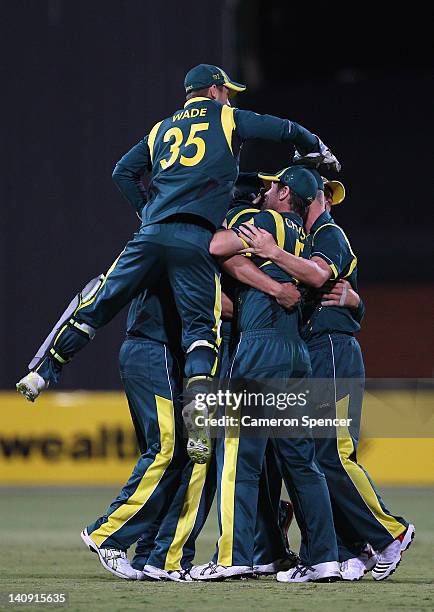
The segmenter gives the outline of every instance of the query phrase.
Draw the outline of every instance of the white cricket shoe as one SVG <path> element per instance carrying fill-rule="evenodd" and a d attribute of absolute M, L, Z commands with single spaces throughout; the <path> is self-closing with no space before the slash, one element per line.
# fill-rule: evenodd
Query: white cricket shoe
<path fill-rule="evenodd" d="M 346 581 L 354 581 L 362 579 L 367 572 L 373 569 L 377 561 L 377 556 L 371 546 L 368 543 L 358 557 L 351 558 L 341 563 L 340 568 L 342 579 Z"/>
<path fill-rule="evenodd" d="M 225 566 L 209 562 L 209 563 L 192 567 L 190 571 L 190 575 L 193 580 L 223 580 L 227 578 L 239 576 L 252 575 L 254 569 L 250 566 Z"/>
<path fill-rule="evenodd" d="M 142 572 L 140 572 L 140 580 L 166 581 L 185 582 L 193 582 L 193 579 L 190 575 L 190 570 L 186 570 L 182 569 L 178 570 L 166 570 L 150 565 L 145 565 Z"/>
<path fill-rule="evenodd" d="M 81 533 L 81 537 L 90 551 L 97 554 L 103 567 L 111 573 L 120 578 L 128 580 L 139 580 L 140 578 L 141 572 L 132 567 L 124 551 L 112 548 L 99 548 L 90 537 L 86 528 Z"/>
<path fill-rule="evenodd" d="M 206 407 L 199 410 L 196 406 L 196 400 L 194 399 L 184 406 L 182 413 L 183 419 L 188 433 L 187 450 L 187 454 L 194 463 L 204 464 L 210 460 L 212 453 L 212 443 L 209 426 L 200 427 L 197 425 L 198 419 L 205 420 L 209 418 L 208 408 Z"/>
<path fill-rule="evenodd" d="M 278 572 L 276 578 L 279 582 L 291 583 L 310 582 L 333 582 L 342 580 L 338 561 L 320 563 L 312 566 L 298 565 L 286 572 Z"/>
<path fill-rule="evenodd" d="M 155 581 L 168 580 L 169 578 L 168 572 L 166 570 L 147 564 L 140 573 L 140 580 L 153 580 Z"/>
<path fill-rule="evenodd" d="M 258 575 L 270 575 L 275 574 L 278 572 L 284 572 L 294 567 L 299 563 L 300 563 L 300 559 L 293 552 L 293 558 L 288 558 L 278 559 L 274 561 L 269 564 L 258 565 L 254 565 L 253 568 L 254 573 Z"/>
<path fill-rule="evenodd" d="M 192 582 L 194 581 L 190 574 L 190 570 L 188 569 L 186 570 L 182 569 L 180 570 L 168 570 L 168 576 L 169 580 L 179 582 Z"/>
<path fill-rule="evenodd" d="M 34 372 L 30 372 L 25 376 L 16 384 L 16 388 L 18 392 L 22 394 L 28 401 L 34 402 L 43 390 L 47 389 L 49 385 L 38 373 Z"/>
<path fill-rule="evenodd" d="M 372 571 L 373 580 L 384 580 L 393 574 L 401 561 L 402 555 L 410 546 L 415 536 L 415 529 L 414 525 L 410 524 L 404 533 L 402 538 L 397 538 L 381 552 L 377 552 L 377 562 Z"/>

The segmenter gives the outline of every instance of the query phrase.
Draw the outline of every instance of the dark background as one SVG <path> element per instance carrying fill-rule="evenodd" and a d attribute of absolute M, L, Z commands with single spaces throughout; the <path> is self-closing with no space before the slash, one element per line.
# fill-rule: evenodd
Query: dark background
<path fill-rule="evenodd" d="M 432 372 L 432 293 L 428 288 L 432 266 L 432 102 L 430 13 L 428 3 L 396 3 L 381 17 L 375 5 L 363 3 L 349 10 L 348 3 L 331 3 L 319 9 L 315 4 L 247 0 L 155 3 L 142 0 L 12 0 L 0 2 L 2 75 L 1 219 L 0 388 L 11 389 L 71 296 L 90 278 L 106 270 L 138 225 L 135 215 L 113 186 L 110 176 L 115 162 L 159 120 L 183 104 L 183 78 L 188 69 L 199 62 L 220 64 L 235 79 L 246 82 L 250 90 L 235 102 L 241 107 L 295 119 L 323 137 L 344 164 L 340 179 L 347 187 L 347 199 L 334 215 L 346 230 L 359 257 L 360 287 L 369 307 L 363 336 L 369 376 L 430 376 Z M 118 388 L 116 355 L 123 336 L 125 312 L 114 320 L 65 372 L 61 388 Z M 248 143 L 242 153 L 241 168 L 273 170 L 288 163 L 288 150 L 275 145 Z"/>

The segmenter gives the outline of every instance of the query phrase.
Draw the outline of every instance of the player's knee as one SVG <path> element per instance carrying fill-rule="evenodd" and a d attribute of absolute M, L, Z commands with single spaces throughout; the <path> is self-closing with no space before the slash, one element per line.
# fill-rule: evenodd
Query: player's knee
<path fill-rule="evenodd" d="M 202 375 L 203 376 L 212 376 L 215 369 L 216 359 L 218 359 L 218 347 L 212 342 L 207 341 L 197 341 L 191 344 L 187 351 L 186 357 L 185 372 L 186 377 L 189 378 Z"/>

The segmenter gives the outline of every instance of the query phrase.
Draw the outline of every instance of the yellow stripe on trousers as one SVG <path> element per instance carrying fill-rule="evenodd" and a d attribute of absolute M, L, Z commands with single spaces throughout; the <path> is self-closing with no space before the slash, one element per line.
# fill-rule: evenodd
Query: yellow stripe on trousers
<path fill-rule="evenodd" d="M 374 516 L 385 529 L 395 538 L 405 531 L 406 527 L 393 517 L 384 512 L 380 504 L 375 491 L 372 486 L 369 479 L 364 471 L 359 464 L 349 459 L 354 451 L 354 445 L 347 426 L 337 426 L 337 439 L 338 451 L 341 463 L 347 474 L 364 502 Z M 338 419 L 348 419 L 349 394 L 336 403 L 336 414 Z"/>
<path fill-rule="evenodd" d="M 181 561 L 183 554 L 183 548 L 193 529 L 199 508 L 200 501 L 206 479 L 207 471 L 210 464 L 195 464 L 193 468 L 180 516 L 177 525 L 174 537 L 167 554 L 164 569 L 167 571 L 177 570 L 181 569 Z"/>
<path fill-rule="evenodd" d="M 222 308 L 221 303 L 221 282 L 219 274 L 215 274 L 215 293 L 214 314 L 215 324 L 213 328 L 216 338 L 216 343 L 217 349 L 220 347 L 221 341 L 220 329 L 221 325 L 221 312 Z M 217 370 L 219 359 L 218 352 L 211 372 L 211 376 L 215 376 Z"/>
<path fill-rule="evenodd" d="M 101 546 L 105 540 L 111 536 L 129 521 L 138 512 L 142 509 L 156 489 L 163 475 L 173 458 L 175 439 L 174 405 L 171 400 L 156 395 L 155 399 L 160 433 L 160 449 L 151 465 L 147 469 L 134 493 L 108 517 L 108 521 L 95 530 L 90 536 L 97 546 Z"/>
<path fill-rule="evenodd" d="M 222 533 L 218 541 L 218 564 L 228 566 L 232 566 L 233 550 L 234 528 L 235 492 L 235 487 L 237 464 L 237 459 L 239 443 L 239 438 L 225 438 L 224 464 L 221 481 L 221 508 L 220 506 Z"/>
<path fill-rule="evenodd" d="M 79 304 L 79 305 L 74 312 L 74 316 L 79 310 L 93 303 L 101 290 L 104 286 L 107 280 L 108 276 L 112 273 L 125 249 L 123 250 L 111 265 L 107 272 L 104 276 L 104 278 L 100 286 L 96 292 L 89 300 Z"/>
<path fill-rule="evenodd" d="M 221 488 L 220 503 L 221 536 L 218 541 L 218 564 L 229 566 L 233 565 L 233 553 L 235 498 L 235 490 L 240 430 L 239 425 L 230 428 L 225 432 L 224 449 L 224 460 L 220 486 Z M 240 413 L 238 409 L 234 414 L 231 405 L 226 408 L 231 411 L 231 416 L 236 416 L 238 424 L 240 421 Z"/>

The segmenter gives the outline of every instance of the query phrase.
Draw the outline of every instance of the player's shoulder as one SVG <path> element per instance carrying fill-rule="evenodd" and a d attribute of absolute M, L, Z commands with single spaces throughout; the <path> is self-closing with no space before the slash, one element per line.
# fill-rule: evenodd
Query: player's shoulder
<path fill-rule="evenodd" d="M 318 226 L 312 233 L 312 247 L 314 251 L 317 248 L 330 248 L 337 249 L 341 251 L 345 251 L 349 253 L 353 253 L 350 241 L 343 228 L 339 225 L 330 217 Z"/>
<path fill-rule="evenodd" d="M 258 223 L 258 224 L 262 223 L 276 225 L 276 223 L 283 223 L 283 218 L 282 214 L 274 210 L 266 209 L 259 212 L 259 213 L 255 218 L 255 224 Z"/>
<path fill-rule="evenodd" d="M 336 240 L 341 241 L 348 241 L 346 234 L 342 227 L 339 225 L 331 218 L 326 220 L 317 227 L 316 227 L 312 233 L 312 237 L 314 241 L 317 239 L 332 237 Z"/>
<path fill-rule="evenodd" d="M 284 221 L 283 217 L 279 212 L 269 209 L 265 209 L 257 214 L 254 219 L 254 223 L 256 227 L 264 229 L 269 232 L 275 235 L 278 230 L 281 229 L 284 231 Z"/>
<path fill-rule="evenodd" d="M 302 225 L 300 226 L 294 222 L 291 216 L 285 213 L 281 213 L 277 211 L 269 209 L 267 209 L 258 214 L 254 219 L 254 223 L 256 227 L 266 230 L 274 237 L 278 245 L 282 248 L 294 243 L 295 240 L 300 237 L 303 230 Z"/>
<path fill-rule="evenodd" d="M 282 214 L 274 210 L 270 209 L 264 209 L 259 212 L 258 218 L 263 219 L 268 219 L 272 218 L 274 219 L 279 218 L 283 218 Z"/>
<path fill-rule="evenodd" d="M 311 234 L 313 242 L 318 238 L 323 238 L 327 236 L 331 236 L 335 235 L 337 236 L 342 235 L 343 230 L 338 225 L 332 217 L 329 212 L 325 211 L 318 218 L 314 223 L 311 229 Z"/>
<path fill-rule="evenodd" d="M 252 207 L 247 204 L 241 204 L 234 207 L 229 210 L 226 216 L 226 221 L 228 229 L 232 228 L 246 222 L 260 214 L 258 210 Z"/>

